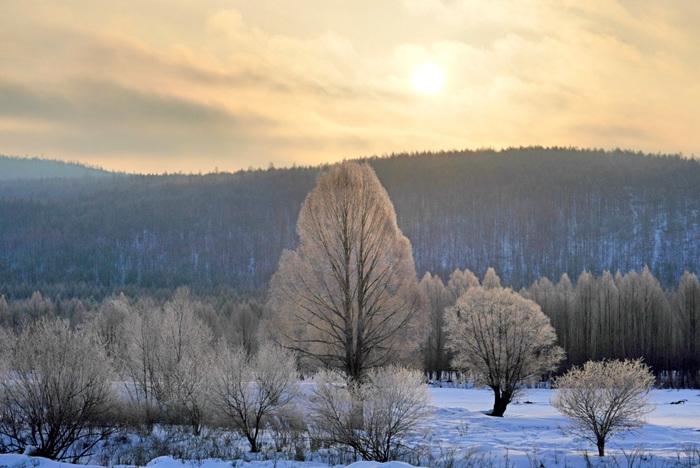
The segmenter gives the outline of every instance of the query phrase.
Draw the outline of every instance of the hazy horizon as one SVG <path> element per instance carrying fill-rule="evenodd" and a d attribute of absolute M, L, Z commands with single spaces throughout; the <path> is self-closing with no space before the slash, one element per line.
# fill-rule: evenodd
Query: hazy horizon
<path fill-rule="evenodd" d="M 132 4 L 75 0 L 62 2 L 9 0 L 0 19 L 0 153 L 81 162 L 111 170 L 142 173 L 234 171 L 251 167 L 310 165 L 366 156 L 403 152 L 541 145 L 632 149 L 652 153 L 700 155 L 700 111 L 694 103 L 700 102 L 700 3 L 677 1 L 665 2 L 610 0 L 593 2 L 401 0 L 378 2 L 307 1 L 179 0 L 168 2 L 153 0 Z"/>
<path fill-rule="evenodd" d="M 572 147 L 545 147 L 538 145 L 527 145 L 529 146 L 496 148 L 472 148 L 446 149 L 431 151 L 397 151 L 383 154 L 359 155 L 344 157 L 338 160 L 325 161 L 309 163 L 299 163 L 294 161 L 288 164 L 278 165 L 271 163 L 232 169 L 222 168 L 216 166 L 210 169 L 186 170 L 179 170 L 171 171 L 167 170 L 147 171 L 112 169 L 100 165 L 73 159 L 63 159 L 40 155 L 14 155 L 0 154 L 0 158 L 6 158 L 30 161 L 34 160 L 52 162 L 71 165 L 76 164 L 89 169 L 127 175 L 195 175 L 232 174 L 242 171 L 255 171 L 271 169 L 285 170 L 295 168 L 316 168 L 323 167 L 328 164 L 341 163 L 345 161 L 370 161 L 376 159 L 386 159 L 394 157 L 416 157 L 424 155 L 443 156 L 477 154 L 485 152 L 491 152 L 499 154 L 511 151 L 524 151 L 537 149 L 546 152 L 562 150 L 573 150 L 586 152 L 623 153 L 637 153 L 643 156 L 656 157 L 680 157 L 680 158 L 700 161 L 700 157 L 694 154 L 672 153 L 665 152 L 647 153 L 637 149 L 627 148 L 594 148 Z"/>

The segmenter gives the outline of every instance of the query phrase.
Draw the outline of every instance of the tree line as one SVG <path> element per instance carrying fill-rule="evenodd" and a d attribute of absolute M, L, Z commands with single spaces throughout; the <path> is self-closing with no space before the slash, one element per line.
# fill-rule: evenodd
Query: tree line
<path fill-rule="evenodd" d="M 487 150 L 395 155 L 367 160 L 391 198 L 400 229 L 410 241 L 417 274 L 428 272 L 446 278 L 457 268 L 468 267 L 480 273 L 493 266 L 506 283 L 519 290 L 541 277 L 558 278 L 563 272 L 575 279 L 583 270 L 599 276 L 604 272 L 641 270 L 646 264 L 665 289 L 677 284 L 683 271 L 700 271 L 700 163 L 693 160 L 627 152 L 533 147 L 495 151 Z M 51 296 L 101 298 L 122 290 L 129 294 L 169 294 L 183 284 L 202 294 L 213 294 L 223 289 L 238 293 L 266 291 L 282 252 L 297 245 L 296 221 L 303 202 L 323 167 L 299 167 L 295 168 L 243 171 L 233 174 L 128 176 L 0 182 L 0 293 L 12 298 L 29 297 L 37 289 Z"/>
<path fill-rule="evenodd" d="M 700 364 L 698 345 L 700 341 L 700 282 L 695 274 L 685 272 L 676 287 L 664 290 L 648 268 L 638 272 L 596 275 L 584 272 L 573 282 L 565 274 L 555 283 L 545 277 L 520 290 L 521 294 L 537 303 L 550 320 L 557 334 L 557 341 L 567 354 L 561 370 L 593 359 L 630 359 L 642 357 L 650 364 L 661 384 L 679 387 L 698 387 Z M 421 306 L 425 311 L 422 325 L 427 332 L 423 338 L 419 362 L 422 369 L 433 379 L 448 379 L 446 372 L 457 369 L 452 364 L 453 355 L 447 347 L 446 312 L 468 289 L 485 285 L 500 285 L 501 280 L 493 269 L 488 269 L 482 280 L 468 269 L 453 271 L 445 283 L 439 276 L 426 273 L 419 282 Z M 80 326 L 96 316 L 113 316 L 115 300 L 161 304 L 170 297 L 138 295 L 130 299 L 125 295 L 110 296 L 101 301 L 50 298 L 36 291 L 28 298 L 13 300 L 0 296 L 0 327 L 17 330 L 29 321 L 49 317 L 65 319 L 74 326 Z M 214 332 L 217 337 L 225 337 L 230 343 L 243 345 L 247 350 L 255 350 L 260 339 L 261 329 L 270 320 L 264 299 L 252 297 L 191 295 L 197 313 Z"/>
<path fill-rule="evenodd" d="M 676 288 L 664 289 L 647 267 L 639 271 L 612 274 L 606 270 L 600 277 L 583 271 L 573 283 L 566 273 L 555 283 L 543 277 L 519 293 L 537 303 L 549 319 L 556 332 L 559 345 L 565 350 L 566 358 L 562 369 L 582 364 L 590 360 L 643 358 L 653 369 L 660 384 L 678 387 L 691 387 L 700 385 L 700 356 L 697 351 L 700 340 L 700 282 L 694 273 L 684 272 Z M 438 379 L 444 371 L 453 369 L 452 356 L 446 345 L 446 309 L 455 304 L 457 298 L 470 288 L 500 285 L 500 279 L 494 269 L 488 269 L 482 281 L 469 270 L 454 270 L 445 284 L 440 277 L 427 273 L 419 283 L 429 311 L 430 332 L 425 343 L 424 354 L 424 368 Z"/>

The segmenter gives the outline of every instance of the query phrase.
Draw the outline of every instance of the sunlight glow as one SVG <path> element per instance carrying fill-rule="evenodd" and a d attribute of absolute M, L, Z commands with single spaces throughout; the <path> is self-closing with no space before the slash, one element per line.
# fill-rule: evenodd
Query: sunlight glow
<path fill-rule="evenodd" d="M 444 73 L 441 67 L 433 63 L 423 63 L 414 70 L 413 77 L 413 86 L 416 91 L 426 94 L 436 94 L 443 88 L 445 79 Z"/>

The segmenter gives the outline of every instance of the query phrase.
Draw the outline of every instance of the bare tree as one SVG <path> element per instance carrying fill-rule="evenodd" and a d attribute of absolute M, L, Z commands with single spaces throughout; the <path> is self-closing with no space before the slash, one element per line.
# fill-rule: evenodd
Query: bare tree
<path fill-rule="evenodd" d="M 155 356 L 154 393 L 160 403 L 165 406 L 171 416 L 185 415 L 194 433 L 198 435 L 204 418 L 205 400 L 205 385 L 211 368 L 213 339 L 211 331 L 205 323 L 195 315 L 195 310 L 198 306 L 186 288 L 179 288 L 170 300 L 166 302 L 159 317 L 157 343 Z"/>
<path fill-rule="evenodd" d="M 270 306 L 274 328 L 280 331 L 276 339 L 317 364 L 341 370 L 354 379 L 359 379 L 369 369 L 384 365 L 397 359 L 403 351 L 414 349 L 419 342 L 417 322 L 421 309 L 410 243 L 398 227 L 393 206 L 385 190 L 369 165 L 349 162 L 333 166 L 320 175 L 315 187 L 306 198 L 298 219 L 299 244 L 296 250 L 283 252 L 277 271 L 271 281 Z"/>
<path fill-rule="evenodd" d="M 110 348 L 116 346 L 112 342 L 118 343 L 117 349 L 124 350 L 114 354 L 115 367 L 119 373 L 131 400 L 151 424 L 156 416 L 164 416 L 172 420 L 185 419 L 195 434 L 199 433 L 205 414 L 205 388 L 213 357 L 213 337 L 210 329 L 197 315 L 199 304 L 191 296 L 187 288 L 180 288 L 162 307 L 149 300 L 142 300 L 132 306 L 123 298 L 117 298 L 106 303 L 102 310 L 111 315 L 96 320 L 95 325 L 103 342 Z M 118 321 L 108 318 L 114 314 L 126 317 Z"/>
<path fill-rule="evenodd" d="M 503 416 L 507 406 L 519 390 L 522 383 L 538 378 L 544 373 L 555 369 L 564 356 L 563 350 L 556 345 L 556 335 L 547 318 L 536 303 L 526 299 L 511 290 L 494 286 L 490 289 L 470 288 L 447 313 L 448 348 L 454 352 L 456 365 L 471 373 L 477 384 L 487 386 L 493 390 L 495 398 L 491 416 Z"/>
<path fill-rule="evenodd" d="M 682 372 L 683 384 L 690 386 L 697 386 L 700 382 L 700 377 L 697 373 L 700 369 L 700 282 L 695 274 L 684 272 L 679 283 L 677 290 L 673 296 L 673 309 L 676 321 L 677 334 L 676 345 L 677 351 L 680 357 L 680 365 Z"/>
<path fill-rule="evenodd" d="M 217 356 L 217 362 L 212 380 L 211 393 L 211 403 L 224 417 L 225 421 L 243 434 L 249 442 L 251 452 L 258 452 L 260 448 L 258 440 L 260 433 L 270 422 L 271 417 L 289 405 L 298 395 L 296 360 L 292 353 L 276 345 L 266 344 L 261 346 L 255 355 L 250 356 L 242 346 L 232 349 L 221 343 Z"/>
<path fill-rule="evenodd" d="M 1 326 L 0 327 L 0 377 L 5 378 L 8 367 L 10 363 L 10 358 L 13 346 L 14 338 L 10 331 Z"/>
<path fill-rule="evenodd" d="M 71 330 L 66 321 L 41 319 L 26 327 L 20 334 L 11 338 L 11 346 L 7 347 L 6 372 L 0 380 L 0 440 L 4 441 L 6 451 L 21 451 L 32 446 L 34 455 L 61 460 L 71 459 L 75 461 L 90 453 L 95 446 L 109 435 L 111 430 L 106 421 L 113 400 L 109 367 L 103 351 L 95 335 L 87 330 Z"/>
<path fill-rule="evenodd" d="M 155 418 L 158 405 L 155 389 L 156 370 L 158 343 L 160 334 L 159 325 L 160 311 L 152 301 L 143 299 L 133 306 L 125 310 L 127 317 L 124 322 L 125 352 L 114 356 L 115 368 L 119 374 L 125 390 L 132 404 L 136 406 L 138 412 L 144 416 L 147 423 L 153 423 Z"/>
<path fill-rule="evenodd" d="M 4 295 L 0 295 L 0 327 L 5 327 L 11 325 L 11 318 L 10 309 L 7 301 Z"/>
<path fill-rule="evenodd" d="M 695 344 L 700 328 L 700 285 L 694 275 L 688 274 L 683 275 L 676 291 L 666 291 L 647 267 L 638 272 L 633 270 L 625 274 L 605 271 L 598 277 L 584 271 L 573 285 L 566 274 L 556 285 L 544 278 L 537 281 L 524 293 L 539 304 L 545 314 L 549 316 L 558 336 L 559 342 L 566 351 L 569 365 L 581 365 L 589 360 L 610 359 L 634 359 L 644 355 L 645 361 L 657 374 L 657 379 L 669 379 L 665 382 L 674 385 L 692 385 L 694 375 L 699 367 Z"/>
<path fill-rule="evenodd" d="M 627 360 L 625 361 L 590 361 L 579 367 L 573 368 L 556 380 L 557 393 L 552 404 L 563 414 L 572 419 L 574 424 L 572 431 L 597 445 L 599 456 L 605 456 L 605 441 L 615 433 L 643 425 L 643 416 L 651 410 L 647 398 L 655 379 L 648 366 L 639 360 Z"/>
<path fill-rule="evenodd" d="M 347 382 L 344 375 L 336 372 L 322 372 L 317 375 L 311 403 L 312 418 L 319 431 L 332 443 L 346 445 L 354 449 L 366 460 L 385 462 L 401 455 L 403 441 L 421 419 L 427 415 L 429 398 L 427 387 L 420 372 L 398 367 L 391 366 L 384 369 L 374 369 L 368 372 L 366 379 L 362 382 L 353 381 Z"/>
<path fill-rule="evenodd" d="M 121 359 L 127 352 L 127 344 L 126 323 L 132 313 L 132 306 L 126 296 L 121 294 L 117 296 L 106 298 L 99 307 L 98 312 L 90 322 L 90 326 L 96 334 L 105 350 L 108 357 L 113 361 Z"/>
<path fill-rule="evenodd" d="M 443 283 L 439 276 L 433 276 L 427 271 L 419 283 L 420 290 L 423 297 L 423 302 L 427 308 L 429 328 L 424 351 L 424 369 L 430 373 L 435 372 L 437 379 L 440 379 L 443 372 L 449 368 L 449 357 L 446 352 L 445 343 L 446 340 L 445 335 L 444 322 L 445 308 L 453 304 L 452 296 Z"/>

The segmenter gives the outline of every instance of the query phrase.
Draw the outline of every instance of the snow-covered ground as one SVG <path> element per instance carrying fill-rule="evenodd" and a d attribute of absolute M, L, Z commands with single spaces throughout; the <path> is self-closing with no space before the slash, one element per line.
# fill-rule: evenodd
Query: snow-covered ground
<path fill-rule="evenodd" d="M 432 417 L 423 424 L 424 440 L 434 448 L 440 448 L 444 451 L 457 450 L 456 458 L 501 460 L 505 465 L 505 459 L 516 466 L 536 466 L 541 463 L 545 466 L 586 466 L 585 451 L 593 464 L 597 462 L 597 449 L 588 441 L 570 435 L 566 430 L 570 423 L 551 406 L 552 390 L 538 389 L 525 390 L 508 408 L 504 418 L 496 418 L 485 415 L 492 405 L 492 393 L 488 390 L 449 388 L 431 388 L 434 410 Z M 622 466 L 628 466 L 627 461 L 634 455 L 643 455 L 652 466 L 662 466 L 675 463 L 679 459 L 687 461 L 689 456 L 695 465 L 700 467 L 700 390 L 653 390 L 650 399 L 654 409 L 646 418 L 647 424 L 631 433 L 615 436 L 608 443 L 606 452 Z M 688 400 L 682 404 L 669 404 L 680 400 Z"/>
<path fill-rule="evenodd" d="M 700 466 L 700 390 L 654 390 L 650 397 L 655 409 L 648 415 L 646 425 L 632 433 L 615 436 L 608 444 L 606 458 L 599 459 L 595 448 L 590 442 L 570 435 L 566 430 L 570 423 L 549 404 L 554 391 L 542 389 L 525 390 L 509 407 L 504 418 L 496 418 L 485 415 L 492 403 L 492 394 L 487 390 L 452 388 L 431 388 L 433 412 L 421 425 L 416 435 L 408 442 L 417 449 L 412 463 L 426 466 L 525 467 L 577 467 L 598 466 L 621 467 L 653 466 L 657 467 Z M 183 463 L 170 457 L 158 457 L 148 464 L 154 468 L 183 468 L 282 467 L 319 468 L 327 465 L 317 462 L 269 461 L 254 461 L 250 462 L 209 460 Z M 0 467 L 66 468 L 71 465 L 21 455 L 0 455 Z M 360 462 L 356 468 L 372 468 L 380 465 L 369 462 Z M 385 464 L 382 468 L 396 468 L 407 465 L 399 463 Z M 671 401 L 688 400 L 682 404 L 672 405 Z"/>

